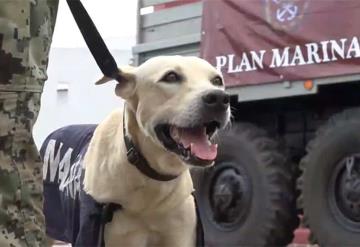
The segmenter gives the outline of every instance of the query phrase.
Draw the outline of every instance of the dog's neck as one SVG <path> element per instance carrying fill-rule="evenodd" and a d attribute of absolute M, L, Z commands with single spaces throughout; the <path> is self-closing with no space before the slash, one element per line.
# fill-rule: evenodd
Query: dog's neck
<path fill-rule="evenodd" d="M 142 154 L 146 160 L 149 166 L 159 174 L 169 175 L 175 177 L 179 176 L 182 172 L 188 168 L 182 161 L 178 159 L 175 154 L 169 152 L 158 146 L 150 137 L 146 136 L 140 128 L 136 119 L 135 113 L 126 105 L 124 110 L 125 118 L 125 122 L 124 123 L 127 136 L 130 138 L 138 152 Z M 162 155 L 153 155 L 155 154 L 164 154 Z"/>
<path fill-rule="evenodd" d="M 150 210 L 158 207 L 158 203 L 165 200 L 167 203 L 161 205 L 175 206 L 190 195 L 193 189 L 191 178 L 189 172 L 188 167 L 171 153 L 163 150 L 158 146 L 154 144 L 150 138 L 142 134 L 132 111 L 127 109 L 127 118 L 126 123 L 123 123 L 123 111 L 116 111 L 109 115 L 96 129 L 84 159 L 85 170 L 84 190 L 92 196 L 96 201 L 104 203 L 111 202 L 120 204 L 126 208 L 133 210 L 144 211 Z M 133 165 L 128 162 L 126 154 L 126 148 L 123 139 L 123 124 L 126 124 L 127 130 L 136 146 L 141 152 L 153 169 L 160 173 L 178 175 L 180 176 L 173 180 L 167 182 L 157 181 L 145 176 Z"/>

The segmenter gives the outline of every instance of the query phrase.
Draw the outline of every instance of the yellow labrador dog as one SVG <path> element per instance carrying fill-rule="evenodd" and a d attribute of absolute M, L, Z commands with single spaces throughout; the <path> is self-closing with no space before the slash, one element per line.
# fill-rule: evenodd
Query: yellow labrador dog
<path fill-rule="evenodd" d="M 101 123 L 95 129 L 83 161 L 85 172 L 83 186 L 84 191 L 100 203 L 114 203 L 122 205 L 122 210 L 115 211 L 111 221 L 105 225 L 104 238 L 106 246 L 195 246 L 196 230 L 196 215 L 193 195 L 193 186 L 189 171 L 190 166 L 212 166 L 217 155 L 217 144 L 213 143 L 213 136 L 217 129 L 222 128 L 228 123 L 230 117 L 229 96 L 225 93 L 222 75 L 207 62 L 197 57 L 161 56 L 149 60 L 138 67 L 120 68 L 121 83 L 116 86 L 115 93 L 126 101 L 124 109 L 114 111 Z M 112 80 L 105 77 L 96 84 L 101 84 Z M 136 150 L 135 160 L 130 154 Z M 138 162 L 139 154 L 143 160 Z"/>

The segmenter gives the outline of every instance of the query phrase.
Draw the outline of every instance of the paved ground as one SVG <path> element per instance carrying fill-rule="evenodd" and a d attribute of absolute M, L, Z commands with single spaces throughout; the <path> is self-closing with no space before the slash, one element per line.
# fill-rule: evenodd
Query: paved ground
<path fill-rule="evenodd" d="M 299 244 L 298 244 L 292 244 L 287 247 L 316 247 L 316 245 Z M 52 247 L 71 247 L 71 245 L 64 244 L 60 243 L 56 244 Z"/>
<path fill-rule="evenodd" d="M 287 247 L 317 247 L 317 245 L 300 244 L 299 244 L 291 244 Z M 58 243 L 52 246 L 55 247 L 71 247 L 71 245 L 69 244 L 62 243 Z"/>
<path fill-rule="evenodd" d="M 316 245 L 298 244 L 292 244 L 287 247 L 315 247 Z M 71 245 L 64 244 L 58 243 L 60 244 L 56 244 L 52 247 L 71 247 Z"/>
<path fill-rule="evenodd" d="M 295 231 L 295 237 L 293 242 L 295 243 L 288 245 L 288 247 L 318 247 L 318 245 L 311 245 L 307 244 L 308 234 L 309 236 L 309 230 L 305 228 L 300 228 Z M 71 247 L 71 245 L 64 243 L 58 242 L 52 247 Z"/>

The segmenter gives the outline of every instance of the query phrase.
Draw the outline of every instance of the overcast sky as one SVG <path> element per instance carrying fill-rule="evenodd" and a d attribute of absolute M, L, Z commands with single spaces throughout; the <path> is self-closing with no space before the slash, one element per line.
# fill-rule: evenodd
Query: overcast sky
<path fill-rule="evenodd" d="M 131 49 L 131 48 L 135 42 L 136 28 L 136 8 L 137 0 L 81 0 L 94 22 L 109 48 L 114 49 Z M 52 46 L 55 47 L 65 47 L 69 48 L 76 47 L 85 47 L 86 45 L 67 5 L 65 0 L 60 0 L 58 13 Z"/>

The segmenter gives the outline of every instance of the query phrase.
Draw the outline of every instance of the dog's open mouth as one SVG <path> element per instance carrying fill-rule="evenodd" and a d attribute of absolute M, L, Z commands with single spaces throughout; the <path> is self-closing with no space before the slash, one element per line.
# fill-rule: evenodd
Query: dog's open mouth
<path fill-rule="evenodd" d="M 204 166 L 212 164 L 217 156 L 217 144 L 212 143 L 212 137 L 215 132 L 220 126 L 219 122 L 214 121 L 195 127 L 180 127 L 173 125 L 168 124 L 164 124 L 158 125 L 155 129 L 157 135 L 159 139 L 167 149 L 181 156 L 183 160 L 192 165 Z"/>

